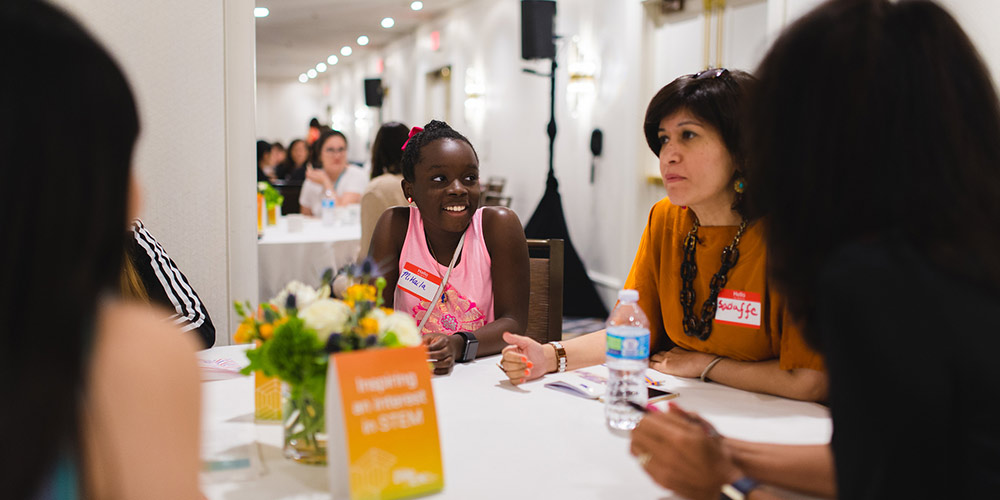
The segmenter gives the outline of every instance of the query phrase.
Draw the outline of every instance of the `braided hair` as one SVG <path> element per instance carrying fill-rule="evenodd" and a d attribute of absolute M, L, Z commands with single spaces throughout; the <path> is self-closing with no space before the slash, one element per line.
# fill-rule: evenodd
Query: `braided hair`
<path fill-rule="evenodd" d="M 462 141 L 469 145 L 478 161 L 478 155 L 471 143 L 465 136 L 456 131 L 443 121 L 436 120 L 432 120 L 424 126 L 423 130 L 412 136 L 406 144 L 401 161 L 401 168 L 404 179 L 412 183 L 415 178 L 415 166 L 420 160 L 420 152 L 423 147 L 437 140 L 446 138 Z"/>

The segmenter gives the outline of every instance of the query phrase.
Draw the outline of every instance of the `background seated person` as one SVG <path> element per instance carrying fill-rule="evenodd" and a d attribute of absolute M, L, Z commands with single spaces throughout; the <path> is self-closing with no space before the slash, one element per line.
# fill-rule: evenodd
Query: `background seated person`
<path fill-rule="evenodd" d="M 324 196 L 332 197 L 335 201 L 335 206 L 340 207 L 359 203 L 368 179 L 362 168 L 347 163 L 347 139 L 340 131 L 330 130 L 323 133 L 313 145 L 313 153 L 312 168 L 306 170 L 306 180 L 303 184 L 299 199 L 302 213 L 319 217 Z"/>
<path fill-rule="evenodd" d="M 639 291 L 639 303 L 651 322 L 651 367 L 670 375 L 707 379 L 736 388 L 802 400 L 819 401 L 826 399 L 826 378 L 821 357 L 804 343 L 800 330 L 791 320 L 783 301 L 770 284 L 766 274 L 767 260 L 761 221 L 752 217 L 743 195 L 745 161 L 739 125 L 739 111 L 753 77 L 744 72 L 714 69 L 678 78 L 660 90 L 651 100 L 643 124 L 648 147 L 658 156 L 667 197 L 653 206 L 625 287 Z M 501 365 L 515 384 L 557 370 L 555 347 L 510 334 Z M 564 342 L 569 370 L 602 363 L 605 355 L 605 332 L 601 331 Z"/>
<path fill-rule="evenodd" d="M 361 210 L 362 232 L 360 250 L 362 256 L 367 255 L 376 223 L 383 212 L 390 207 L 408 205 L 401 186 L 403 178 L 401 171 L 402 147 L 408 138 L 408 129 L 403 123 L 389 122 L 381 126 L 373 142 L 371 180 L 361 197 Z"/>

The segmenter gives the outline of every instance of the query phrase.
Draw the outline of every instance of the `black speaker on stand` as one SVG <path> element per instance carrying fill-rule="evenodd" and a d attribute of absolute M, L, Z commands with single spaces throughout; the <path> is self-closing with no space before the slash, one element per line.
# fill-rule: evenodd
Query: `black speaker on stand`
<path fill-rule="evenodd" d="M 380 126 L 382 122 L 382 108 L 385 91 L 380 78 L 370 78 L 364 80 L 364 90 L 366 106 L 378 108 L 378 126 Z"/>
<path fill-rule="evenodd" d="M 555 57 L 554 30 L 554 20 L 556 5 L 555 1 L 539 0 L 525 0 L 521 2 L 522 54 L 522 59 L 528 60 L 537 59 L 551 59 Z"/>
<path fill-rule="evenodd" d="M 373 107 L 381 107 L 383 102 L 383 93 L 382 82 L 380 78 L 370 78 L 364 80 L 364 89 L 366 106 Z"/>
<path fill-rule="evenodd" d="M 563 316 L 601 318 L 608 316 L 608 312 L 599 295 L 569 237 L 557 181 L 554 172 L 554 142 L 557 130 L 555 113 L 556 59 L 554 24 L 556 5 L 555 1 L 523 0 L 521 4 L 522 22 L 522 58 L 526 60 L 539 59 L 550 59 L 550 74 L 544 74 L 526 68 L 525 72 L 550 78 L 550 120 L 547 127 L 549 142 L 549 165 L 545 193 L 525 227 L 526 238 L 539 239 L 556 238 L 564 240 L 564 289 Z"/>

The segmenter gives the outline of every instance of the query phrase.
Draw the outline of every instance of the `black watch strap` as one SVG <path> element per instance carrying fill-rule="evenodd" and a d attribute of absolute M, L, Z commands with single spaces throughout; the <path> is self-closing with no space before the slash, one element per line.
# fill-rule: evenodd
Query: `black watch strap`
<path fill-rule="evenodd" d="M 473 333 L 465 331 L 459 331 L 454 333 L 457 335 L 461 335 L 465 341 L 461 357 L 456 361 L 464 363 L 475 359 L 478 351 L 478 340 Z"/>

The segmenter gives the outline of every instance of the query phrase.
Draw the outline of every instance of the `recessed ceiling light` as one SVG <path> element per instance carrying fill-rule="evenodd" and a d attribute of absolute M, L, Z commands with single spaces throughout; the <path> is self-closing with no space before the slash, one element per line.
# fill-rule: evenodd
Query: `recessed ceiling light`
<path fill-rule="evenodd" d="M 368 37 L 364 35 L 362 35 L 357 38 L 357 42 L 359 46 L 366 46 L 369 42 L 370 41 Z"/>
<path fill-rule="evenodd" d="M 330 65 L 336 65 L 339 61 L 338 57 L 335 55 L 330 55 L 327 59 L 327 63 Z"/>
<path fill-rule="evenodd" d="M 309 79 L 309 77 L 304 73 L 303 73 L 299 75 L 298 80 L 298 81 L 302 83 L 306 83 Z"/>
<path fill-rule="evenodd" d="M 351 47 L 349 46 L 343 46 L 340 51 L 341 55 L 346 57 L 351 55 L 353 51 Z"/>
<path fill-rule="evenodd" d="M 316 65 L 315 69 L 319 72 L 321 73 L 326 71 L 327 67 L 326 63 L 321 62 Z"/>
<path fill-rule="evenodd" d="M 311 78 L 316 78 L 318 74 L 316 70 L 314 69 L 309 69 L 307 72 L 308 77 Z"/>
<path fill-rule="evenodd" d="M 269 14 L 269 9 L 262 7 L 257 7 L 255 8 L 254 9 L 254 16 L 257 18 L 263 18 L 268 16 Z"/>
<path fill-rule="evenodd" d="M 421 1 L 413 1 L 410 5 L 411 10 L 416 11 L 422 10 L 423 6 L 423 2 Z"/>
<path fill-rule="evenodd" d="M 393 27 L 395 23 L 394 19 L 390 17 L 386 17 L 381 20 L 381 26 L 384 28 L 388 29 Z"/>

